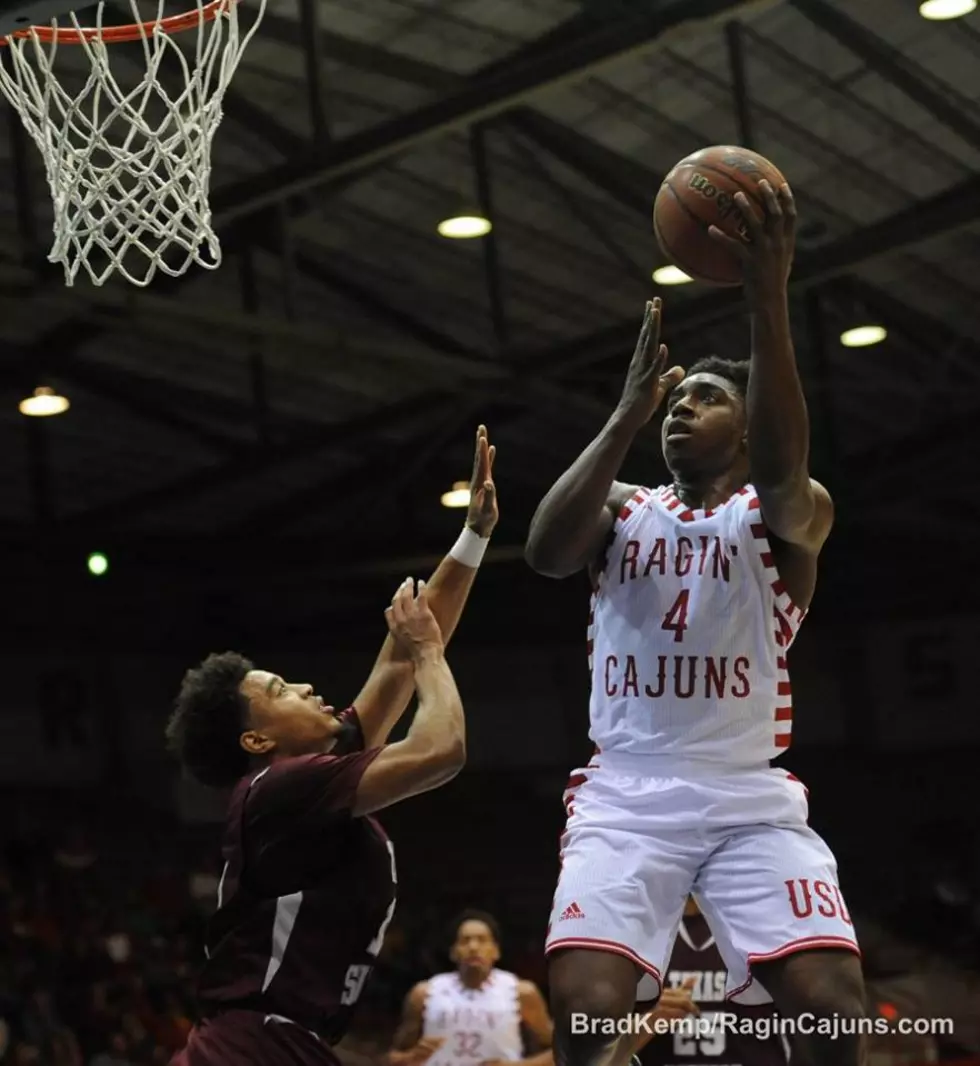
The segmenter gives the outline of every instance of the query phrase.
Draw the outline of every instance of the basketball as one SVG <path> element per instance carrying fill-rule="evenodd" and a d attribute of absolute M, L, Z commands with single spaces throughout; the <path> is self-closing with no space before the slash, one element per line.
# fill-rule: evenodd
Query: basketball
<path fill-rule="evenodd" d="M 738 146 L 711 146 L 682 159 L 666 176 L 655 201 L 653 221 L 655 234 L 661 249 L 670 262 L 695 279 L 720 286 L 741 284 L 741 263 L 732 252 L 711 238 L 707 231 L 713 224 L 730 236 L 745 239 L 744 223 L 733 197 L 740 190 L 763 212 L 758 183 L 765 178 L 777 192 L 786 179 L 771 162 L 759 154 Z"/>

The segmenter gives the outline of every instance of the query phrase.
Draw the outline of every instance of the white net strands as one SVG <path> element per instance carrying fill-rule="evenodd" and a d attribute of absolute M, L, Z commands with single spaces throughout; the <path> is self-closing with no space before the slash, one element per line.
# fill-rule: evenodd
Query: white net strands
<path fill-rule="evenodd" d="M 47 259 L 62 266 L 69 287 L 83 268 L 96 286 L 117 273 L 140 288 L 149 284 L 158 271 L 178 277 L 195 264 L 211 271 L 221 265 L 221 247 L 213 228 L 209 201 L 212 142 L 222 117 L 222 100 L 244 51 L 261 22 L 267 0 L 259 0 L 255 19 L 246 32 L 240 31 L 237 0 L 198 1 L 197 10 L 165 19 L 161 0 L 153 20 L 140 15 L 136 0 L 129 0 L 135 23 L 130 27 L 103 26 L 103 3 L 92 27 L 82 27 L 72 12 L 69 27 L 33 27 L 9 36 L 0 48 L 0 87 L 42 154 L 54 208 L 54 240 Z M 56 73 L 56 59 L 70 52 L 81 53 L 82 72 L 76 62 Z M 179 30 L 187 50 L 176 43 Z"/>

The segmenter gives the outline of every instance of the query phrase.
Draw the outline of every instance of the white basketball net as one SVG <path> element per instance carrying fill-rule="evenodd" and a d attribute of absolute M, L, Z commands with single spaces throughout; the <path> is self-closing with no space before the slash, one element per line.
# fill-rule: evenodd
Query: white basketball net
<path fill-rule="evenodd" d="M 117 272 L 136 286 L 147 286 L 158 270 L 175 277 L 194 264 L 212 270 L 221 264 L 221 251 L 208 204 L 212 141 L 222 116 L 221 101 L 244 51 L 263 17 L 266 0 L 260 0 L 256 21 L 244 36 L 240 35 L 236 0 L 223 0 L 218 17 L 208 21 L 201 0 L 190 27 L 182 36 L 190 46 L 185 54 L 171 34 L 161 30 L 163 0 L 154 20 L 146 20 L 130 0 L 135 23 L 144 24 L 135 44 L 108 44 L 102 37 L 113 29 L 102 25 L 103 5 L 99 5 L 96 27 L 85 31 L 71 13 L 71 28 L 82 33 L 77 45 L 43 41 L 38 27 L 0 47 L 0 89 L 15 109 L 43 157 L 54 206 L 54 239 L 48 261 L 62 264 L 69 287 L 83 266 L 96 286 Z M 54 68 L 59 52 L 81 51 L 92 68 L 74 94 L 60 83 Z M 133 56 L 141 43 L 143 58 L 134 71 Z M 137 78 L 145 61 L 145 73 L 135 86 L 123 89 Z M 113 48 L 116 52 L 116 72 L 109 68 Z M 161 76 L 171 83 L 174 95 L 167 91 Z M 79 81 L 77 64 L 73 64 L 73 80 Z"/>

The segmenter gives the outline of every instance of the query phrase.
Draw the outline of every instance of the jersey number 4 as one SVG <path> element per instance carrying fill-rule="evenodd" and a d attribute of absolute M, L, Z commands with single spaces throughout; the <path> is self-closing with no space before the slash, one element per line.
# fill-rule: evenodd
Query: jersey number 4
<path fill-rule="evenodd" d="M 683 634 L 688 627 L 687 619 L 690 593 L 688 589 L 683 589 L 678 597 L 666 614 L 662 623 L 662 629 L 674 632 L 674 642 L 682 642 Z"/>

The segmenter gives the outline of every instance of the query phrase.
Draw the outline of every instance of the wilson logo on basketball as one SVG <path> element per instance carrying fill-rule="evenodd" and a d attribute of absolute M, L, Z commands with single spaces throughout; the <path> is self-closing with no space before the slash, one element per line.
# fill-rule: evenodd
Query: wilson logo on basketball
<path fill-rule="evenodd" d="M 743 236 L 747 236 L 747 227 L 738 215 L 737 206 L 731 193 L 718 189 L 708 178 L 698 172 L 694 172 L 689 183 L 690 188 L 706 199 L 715 201 L 719 217 L 723 220 L 727 220 L 732 214 L 736 212 L 737 230 Z"/>
<path fill-rule="evenodd" d="M 563 912 L 558 920 L 563 921 L 570 919 L 578 919 L 585 918 L 585 914 L 576 902 L 572 902 Z"/>

